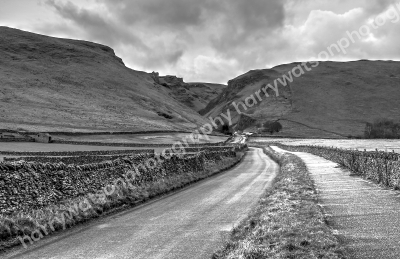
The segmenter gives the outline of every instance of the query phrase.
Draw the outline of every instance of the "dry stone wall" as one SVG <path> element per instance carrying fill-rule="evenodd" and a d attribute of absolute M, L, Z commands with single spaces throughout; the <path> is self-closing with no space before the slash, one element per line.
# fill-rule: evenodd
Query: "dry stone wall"
<path fill-rule="evenodd" d="M 352 150 L 345 150 L 337 148 L 333 148 L 318 146 L 295 146 L 276 144 L 278 146 L 289 151 L 302 152 L 307 152 L 319 156 L 337 163 L 346 168 L 356 175 L 361 176 L 376 183 L 381 184 L 399 190 L 400 188 L 400 154 L 387 152 L 379 152 L 381 151 L 372 152 Z"/>
<path fill-rule="evenodd" d="M 34 209 L 38 209 L 53 204 L 59 204 L 68 199 L 83 196 L 97 191 L 112 183 L 118 179 L 125 179 L 127 171 L 135 170 L 135 178 L 128 179 L 130 183 L 137 186 L 159 180 L 172 175 L 190 171 L 195 172 L 204 170 L 205 162 L 215 162 L 226 157 L 236 157 L 235 150 L 226 151 L 203 152 L 193 155 L 187 155 L 180 157 L 174 155 L 169 159 L 162 157 L 157 157 L 153 154 L 141 154 L 128 156 L 111 161 L 82 165 L 68 165 L 61 163 L 17 162 L 6 162 L 0 163 L 0 212 L 6 214 Z M 243 150 L 244 147 L 234 147 L 238 150 Z M 162 163 L 154 163 L 154 161 L 162 161 Z"/>

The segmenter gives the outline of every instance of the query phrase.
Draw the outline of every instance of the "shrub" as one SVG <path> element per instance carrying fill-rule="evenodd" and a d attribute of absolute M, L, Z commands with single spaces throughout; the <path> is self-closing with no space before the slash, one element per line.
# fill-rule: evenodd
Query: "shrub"
<path fill-rule="evenodd" d="M 282 130 L 283 127 L 282 126 L 278 121 L 267 121 L 262 124 L 261 132 L 270 132 L 268 133 L 273 134 L 274 132 L 278 132 Z"/>
<path fill-rule="evenodd" d="M 377 120 L 373 123 L 367 123 L 365 129 L 364 134 L 365 138 L 372 138 L 370 139 L 379 138 L 385 138 L 387 139 L 400 138 L 400 124 L 388 119 L 379 119 L 381 120 Z"/>
<path fill-rule="evenodd" d="M 225 125 L 222 125 L 220 132 L 226 135 L 231 135 L 232 133 L 230 128 L 228 124 L 223 124 Z"/>

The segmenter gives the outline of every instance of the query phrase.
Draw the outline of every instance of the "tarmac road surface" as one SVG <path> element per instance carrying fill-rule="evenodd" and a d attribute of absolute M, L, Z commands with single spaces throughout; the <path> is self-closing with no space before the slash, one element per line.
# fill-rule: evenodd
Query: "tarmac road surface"
<path fill-rule="evenodd" d="M 170 195 L 149 202 L 140 206 L 93 222 L 88 224 L 54 236 L 43 239 L 25 249 L 21 246 L 0 256 L 2 258 L 60 258 L 67 259 L 86 258 L 142 258 L 146 259 L 155 258 L 210 258 L 213 253 L 224 244 L 224 238 L 228 237 L 231 229 L 243 219 L 262 194 L 270 185 L 278 170 L 278 165 L 266 156 L 261 149 L 250 148 L 247 155 L 239 165 L 223 173 L 202 181 Z"/>

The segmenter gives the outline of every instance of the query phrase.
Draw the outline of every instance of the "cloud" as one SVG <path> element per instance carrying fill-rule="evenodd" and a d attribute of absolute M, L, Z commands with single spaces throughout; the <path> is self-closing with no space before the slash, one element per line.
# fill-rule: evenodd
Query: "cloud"
<path fill-rule="evenodd" d="M 246 61 L 236 63 L 238 67 L 234 68 L 235 73 L 239 73 L 246 69 L 246 65 L 253 62 L 257 51 L 246 50 L 247 47 L 263 37 L 268 33 L 282 26 L 284 19 L 283 5 L 280 0 L 273 0 L 266 2 L 262 0 L 206 0 L 202 1 L 194 0 L 155 0 L 151 1 L 145 0 L 130 1 L 126 0 L 98 0 L 96 6 L 89 9 L 69 1 L 65 2 L 49 0 L 45 3 L 50 7 L 63 19 L 61 23 L 50 27 L 58 30 L 64 26 L 66 31 L 76 28 L 75 36 L 109 45 L 124 59 L 125 63 L 136 69 L 153 70 L 169 73 L 181 74 L 187 81 L 196 78 L 202 73 L 205 81 L 216 80 L 221 83 L 230 79 L 224 74 L 209 76 L 210 70 L 198 65 L 199 60 L 203 60 L 205 51 L 210 55 L 208 64 L 223 64 L 222 59 L 238 61 L 242 59 Z M 197 66 L 201 71 L 189 74 L 188 65 L 193 68 Z M 216 71 L 221 69 L 212 69 Z"/>
<path fill-rule="evenodd" d="M 117 50 L 124 60 L 134 60 L 139 64 L 135 64 L 134 67 L 149 69 L 152 67 L 157 67 L 176 64 L 179 59 L 184 53 L 182 46 L 178 44 L 174 47 L 169 46 L 163 40 L 168 39 L 168 35 L 164 36 L 158 32 L 152 36 L 159 36 L 151 38 L 151 28 L 137 28 L 124 25 L 116 17 L 115 13 L 110 13 L 108 9 L 99 8 L 92 10 L 86 9 L 78 6 L 69 1 L 65 3 L 49 0 L 45 3 L 51 7 L 65 20 L 72 22 L 72 25 L 60 24 L 53 29 L 59 29 L 63 26 L 70 31 L 73 26 L 84 39 L 99 42 L 103 44 L 111 46 Z M 150 35 L 148 38 L 144 32 L 147 30 Z"/>
<path fill-rule="evenodd" d="M 212 40 L 214 47 L 220 51 L 229 53 L 232 48 L 237 48 L 243 46 L 256 39 L 262 39 L 273 30 L 282 26 L 284 19 L 284 11 L 282 1 L 276 0 L 268 1 L 267 3 L 263 0 L 249 0 L 245 1 L 237 0 L 233 0 L 229 1 L 221 1 L 224 12 L 220 13 L 220 18 L 215 22 L 218 29 L 217 33 L 213 34 Z"/>
<path fill-rule="evenodd" d="M 143 24 L 149 26 L 174 29 L 175 30 L 184 28 L 190 26 L 197 26 L 201 24 L 205 21 L 204 13 L 205 13 L 217 6 L 216 2 L 207 0 L 203 1 L 189 0 L 167 0 L 169 1 L 161 0 L 144 1 L 142 0 L 138 1 L 120 0 L 104 0 L 103 2 L 115 16 L 120 18 L 126 25 L 132 25 Z"/>
<path fill-rule="evenodd" d="M 311 10 L 305 22 L 300 26 L 288 26 L 288 28 L 283 34 L 288 40 L 293 39 L 303 39 L 297 43 L 292 45 L 292 48 L 297 55 L 297 61 L 315 60 L 319 53 L 325 50 L 342 38 L 348 38 L 347 32 L 359 31 L 362 25 L 370 27 L 370 34 L 359 39 L 356 37 L 355 42 L 350 45 L 345 53 L 338 53 L 334 50 L 334 56 L 330 60 L 352 60 L 365 58 L 366 59 L 386 59 L 384 58 L 396 59 L 400 59 L 400 53 L 394 45 L 399 43 L 400 37 L 394 32 L 398 30 L 400 25 L 395 16 L 391 19 L 387 19 L 386 24 L 375 29 L 370 23 L 379 15 L 383 15 L 394 7 L 391 3 L 393 1 L 383 1 L 376 5 L 374 1 L 370 1 L 365 5 L 353 5 L 354 8 L 342 13 L 337 13 L 327 10 Z M 395 13 L 400 14 L 400 10 L 398 8 Z"/>
<path fill-rule="evenodd" d="M 46 0 L 44 5 L 58 16 L 58 20 L 36 24 L 33 30 L 56 36 L 70 37 L 102 43 L 111 46 L 129 67 L 139 70 L 158 71 L 162 74 L 174 74 L 184 77 L 185 81 L 213 81 L 223 83 L 234 77 L 251 69 L 264 68 L 284 63 L 314 59 L 319 52 L 346 35 L 346 31 L 352 31 L 369 22 L 378 15 L 386 11 L 396 1 L 392 0 L 271 0 L 153 0 L 100 0 L 92 1 L 58 0 Z M 371 31 L 371 35 L 351 45 L 346 55 L 337 54 L 333 60 L 346 60 L 368 58 L 390 57 L 400 59 L 398 46 L 400 39 L 397 33 L 400 23 L 389 22 L 377 30 Z"/>
<path fill-rule="evenodd" d="M 77 29 L 84 32 L 90 38 L 108 45 L 117 45 L 121 42 L 128 42 L 132 45 L 142 50 L 146 50 L 147 46 L 143 43 L 141 39 L 134 34 L 130 33 L 128 28 L 118 26 L 118 24 L 113 20 L 105 16 L 101 13 L 80 8 L 69 1 L 65 4 L 51 0 L 47 0 L 46 4 L 54 8 L 59 15 L 66 20 L 72 21 Z"/>

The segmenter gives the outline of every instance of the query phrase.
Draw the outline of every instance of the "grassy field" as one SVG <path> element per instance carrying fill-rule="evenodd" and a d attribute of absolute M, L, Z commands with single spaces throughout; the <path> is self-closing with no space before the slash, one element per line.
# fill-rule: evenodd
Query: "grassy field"
<path fill-rule="evenodd" d="M 29 142 L 25 143 L 15 142 L 0 142 L 0 152 L 4 151 L 19 152 L 54 152 L 77 151 L 97 151 L 120 150 L 137 150 L 150 149 L 145 147 L 124 147 L 102 146 L 76 145 L 62 144 L 56 144 L 50 143 L 52 144 Z M 4 157 L 22 157 L 20 156 L 4 155 L 0 154 L 0 162 L 4 160 Z M 158 153 L 162 152 L 165 149 L 161 147 L 159 148 L 149 148 L 154 150 Z"/>
<path fill-rule="evenodd" d="M 53 152 L 60 151 L 58 152 L 65 151 L 88 151 L 111 150 L 126 150 L 149 149 L 145 147 L 134 147 L 136 148 L 129 147 L 124 147 L 102 146 L 79 145 L 61 144 L 57 144 L 49 143 L 51 144 L 44 143 L 26 142 L 28 143 L 10 142 L 2 142 L 0 145 L 0 151 L 4 151 L 27 152 Z"/>
<path fill-rule="evenodd" d="M 113 135 L 91 135 L 75 136 L 55 135 L 53 139 L 59 139 L 71 141 L 83 141 L 94 142 L 117 143 L 137 143 L 144 144 L 148 143 L 155 144 L 172 144 L 177 141 L 179 141 L 186 137 L 190 138 L 189 137 L 189 133 L 148 133 L 144 134 L 135 134 Z M 224 136 L 209 136 L 209 140 L 199 136 L 199 143 L 206 143 L 210 142 L 212 143 L 224 141 L 228 138 Z"/>
<path fill-rule="evenodd" d="M 89 135 L 75 136 L 57 135 L 53 137 L 55 139 L 73 141 L 98 142 L 109 143 L 127 143 L 150 144 L 173 144 L 176 142 L 181 141 L 190 134 L 187 133 L 148 133 L 144 134 L 135 134 L 113 135 Z M 153 148 L 155 147 L 136 147 L 102 146 L 80 145 L 63 144 L 53 143 L 49 144 L 45 143 L 27 142 L 0 142 L 0 151 L 25 152 L 47 152 L 80 151 L 116 150 L 130 150 L 153 149 L 157 152 L 162 152 L 166 147 Z M 209 136 L 209 139 L 199 138 L 199 143 L 214 143 L 224 141 L 228 138 L 225 136 Z"/>
<path fill-rule="evenodd" d="M 150 134 L 136 134 L 114 135 L 97 135 L 75 136 L 56 135 L 55 139 L 60 139 L 72 141 L 98 142 L 109 143 L 118 143 L 161 144 L 171 144 L 171 146 L 161 147 L 131 147 L 109 146 L 74 145 L 69 144 L 47 143 L 25 142 L 0 142 L 0 152 L 4 151 L 13 152 L 54 152 L 77 151 L 97 151 L 120 150 L 136 150 L 153 149 L 156 153 L 160 153 L 167 148 L 171 148 L 174 143 L 180 141 L 188 135 L 187 133 L 154 133 Z M 203 139 L 199 139 L 199 143 L 212 143 L 224 141 L 228 138 L 224 136 L 209 136 L 209 140 Z M 5 157 L 19 157 L 21 156 L 4 155 L 0 154 L 0 162 L 4 160 Z"/>
<path fill-rule="evenodd" d="M 376 148 L 381 151 L 390 151 L 395 150 L 395 152 L 400 153 L 400 140 L 390 139 L 302 139 L 280 138 L 251 138 L 251 143 L 264 143 L 279 142 L 286 145 L 314 145 L 332 147 L 336 147 L 346 149 L 354 149 L 361 150 L 374 151 Z"/>

